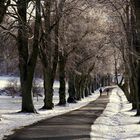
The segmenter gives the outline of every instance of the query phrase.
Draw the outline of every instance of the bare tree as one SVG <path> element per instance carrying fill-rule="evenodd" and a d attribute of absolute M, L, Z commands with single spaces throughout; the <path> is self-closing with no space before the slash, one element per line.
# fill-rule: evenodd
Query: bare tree
<path fill-rule="evenodd" d="M 32 48 L 32 52 L 30 54 L 29 52 L 28 33 L 27 28 L 28 30 L 27 23 L 27 11 L 28 1 L 22 0 L 18 0 L 17 4 L 18 20 L 18 26 L 19 24 L 18 33 L 18 44 L 19 60 L 20 78 L 21 85 L 22 99 L 22 112 L 36 112 L 36 111 L 33 104 L 32 96 L 33 96 L 31 91 L 32 89 L 32 85 L 34 73 L 35 68 L 38 54 L 39 37 L 40 27 L 40 23 L 41 19 L 40 12 L 41 12 L 40 7 L 40 0 L 36 0 L 36 13 L 34 31 L 34 35 Z"/>
<path fill-rule="evenodd" d="M 7 0 L 1 0 L 0 3 L 0 24 L 2 22 L 4 17 L 6 13 L 6 11 L 8 7 L 10 4 L 11 0 L 5 1 Z"/>
<path fill-rule="evenodd" d="M 58 59 L 58 45 L 59 25 L 60 20 L 62 15 L 63 9 L 64 3 L 65 5 L 65 0 L 57 1 L 52 1 L 52 0 L 44 3 L 43 17 L 44 19 L 44 27 L 42 27 L 42 35 L 40 50 L 40 55 L 43 66 L 44 76 L 44 96 L 45 94 L 44 102 L 44 106 L 41 108 L 46 109 L 51 109 L 54 107 L 53 102 L 53 85 L 55 78 L 56 71 Z M 53 42 L 54 40 L 54 44 Z"/>

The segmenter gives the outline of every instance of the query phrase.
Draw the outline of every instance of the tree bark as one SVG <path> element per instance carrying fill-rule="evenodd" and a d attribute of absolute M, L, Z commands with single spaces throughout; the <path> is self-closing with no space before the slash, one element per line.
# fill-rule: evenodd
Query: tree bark
<path fill-rule="evenodd" d="M 136 19 L 136 40 L 135 49 L 138 54 L 140 54 L 140 13 L 139 15 L 140 11 L 140 1 L 138 0 L 134 0 L 132 1 L 133 3 L 134 8 Z M 136 94 L 137 108 L 137 115 L 140 115 L 140 59 L 139 61 L 136 57 L 137 60 L 135 61 L 137 62 L 136 67 L 137 67 L 136 70 L 137 78 L 136 82 L 137 80 L 136 89 Z"/>
<path fill-rule="evenodd" d="M 74 77 L 74 72 L 69 72 L 68 85 L 68 90 L 69 96 L 67 100 L 68 103 L 76 103 L 76 99 L 75 101 L 76 95 L 75 86 L 74 82 L 75 84 L 74 80 L 75 82 Z"/>
<path fill-rule="evenodd" d="M 0 3 L 0 22 L 1 24 L 3 20 L 6 13 L 6 11 L 8 7 L 9 3 L 10 5 L 10 0 L 6 1 L 7 0 L 1 0 Z"/>
<path fill-rule="evenodd" d="M 44 101 L 44 107 L 43 105 L 42 109 L 52 109 L 54 107 L 53 100 L 53 87 L 54 79 L 53 81 L 54 78 L 51 70 L 47 68 L 48 69 L 44 68 L 44 96 L 45 94 Z"/>
<path fill-rule="evenodd" d="M 76 100 L 81 100 L 82 97 L 80 88 L 81 84 L 80 86 L 81 76 L 80 75 L 76 75 L 75 79 L 75 83 L 76 95 Z"/>
<path fill-rule="evenodd" d="M 58 8 L 56 4 L 56 11 L 55 20 L 56 24 L 55 24 L 54 28 L 52 28 L 51 21 L 51 10 L 52 6 L 54 6 L 52 1 L 45 1 L 45 14 L 44 18 L 45 26 L 45 32 L 43 31 L 41 31 L 45 34 L 42 40 L 42 46 L 40 50 L 40 54 L 42 63 L 43 64 L 44 72 L 44 96 L 45 94 L 44 103 L 44 107 L 43 105 L 42 109 L 52 109 L 54 107 L 53 100 L 53 83 L 54 83 L 57 66 L 58 60 L 58 50 L 59 46 L 58 42 L 59 36 L 59 20 L 58 22 L 59 17 Z M 54 31 L 55 37 L 55 41 L 54 50 L 53 52 L 52 39 L 52 31 Z M 54 3 L 57 4 L 57 1 Z"/>
<path fill-rule="evenodd" d="M 18 36 L 18 44 L 19 60 L 20 78 L 21 85 L 22 99 L 22 112 L 36 112 L 36 111 L 33 104 L 33 96 L 31 90 L 32 92 L 32 85 L 34 73 L 35 68 L 38 54 L 38 47 L 39 29 L 40 29 L 39 27 L 41 18 L 40 17 L 40 0 L 37 0 L 36 3 L 36 18 L 34 30 L 34 34 L 33 49 L 31 55 L 29 55 L 28 44 L 27 25 L 27 11 L 28 2 L 24 0 L 20 0 L 17 2 L 17 6 L 19 17 L 20 17 L 19 22 Z"/>
<path fill-rule="evenodd" d="M 59 105 L 65 105 L 66 103 L 66 84 L 65 77 L 66 79 L 65 72 L 66 59 L 62 51 L 60 51 L 59 54 L 59 80 L 60 84 L 59 93 Z"/>

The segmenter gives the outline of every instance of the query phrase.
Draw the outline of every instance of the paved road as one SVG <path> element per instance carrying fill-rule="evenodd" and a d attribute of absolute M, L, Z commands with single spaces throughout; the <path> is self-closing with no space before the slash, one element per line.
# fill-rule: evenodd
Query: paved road
<path fill-rule="evenodd" d="M 16 132 L 14 135 L 8 137 L 7 140 L 89 140 L 90 138 L 90 136 L 91 126 L 96 119 L 98 117 L 99 117 L 105 108 L 108 102 L 108 97 L 105 95 L 100 96 L 97 100 L 90 103 L 86 106 L 74 111 L 58 116 L 48 119 L 41 121 L 33 125 L 29 126 L 17 131 Z"/>

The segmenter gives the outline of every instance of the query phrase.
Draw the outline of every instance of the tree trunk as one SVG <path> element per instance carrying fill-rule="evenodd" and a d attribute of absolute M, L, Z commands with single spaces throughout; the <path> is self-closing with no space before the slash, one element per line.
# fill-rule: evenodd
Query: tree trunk
<path fill-rule="evenodd" d="M 45 94 L 44 101 L 44 107 L 43 105 L 42 109 L 52 109 L 54 107 L 53 100 L 53 86 L 54 80 L 52 79 L 54 79 L 51 69 L 46 68 L 45 67 L 43 72 L 44 74 L 44 96 Z"/>
<path fill-rule="evenodd" d="M 140 61 L 139 59 L 137 66 L 138 64 L 137 69 L 137 86 L 136 84 L 137 88 L 136 86 L 137 93 L 136 95 L 137 107 L 137 115 L 140 115 Z"/>
<path fill-rule="evenodd" d="M 88 97 L 89 93 L 88 88 L 87 86 L 85 89 L 85 97 Z"/>
<path fill-rule="evenodd" d="M 69 96 L 67 100 L 68 103 L 76 103 L 76 99 L 75 101 L 76 94 L 74 80 L 75 82 L 74 77 L 74 72 L 70 72 L 69 74 L 68 83 L 68 90 Z"/>
<path fill-rule="evenodd" d="M 55 35 L 55 41 L 54 52 L 51 50 L 53 50 L 52 47 L 53 47 L 51 43 L 52 39 L 51 32 L 50 33 L 51 27 L 51 14 L 50 9 L 51 11 L 51 6 L 52 6 L 50 1 L 47 1 L 46 4 L 46 12 L 47 16 L 45 18 L 45 22 L 46 26 L 45 28 L 46 32 L 45 34 L 45 38 L 43 38 L 42 43 L 43 49 L 41 51 L 41 59 L 44 69 L 43 71 L 44 75 L 44 96 L 45 94 L 44 103 L 44 107 L 43 105 L 42 109 L 52 109 L 54 107 L 53 100 L 53 86 L 55 78 L 56 71 L 57 67 L 58 59 L 58 38 L 59 32 L 58 34 L 59 28 L 59 24 L 56 24 L 54 31 Z"/>
<path fill-rule="evenodd" d="M 34 73 L 35 68 L 38 54 L 38 44 L 39 32 L 40 28 L 39 27 L 41 19 L 40 16 L 40 0 L 37 0 L 36 3 L 36 18 L 34 30 L 35 35 L 34 36 L 33 45 L 33 49 L 31 55 L 29 55 L 28 46 L 28 37 L 26 28 L 27 20 L 27 11 L 28 2 L 24 0 L 19 0 L 17 4 L 18 11 L 19 17 L 20 15 L 19 23 L 18 38 L 18 44 L 19 60 L 20 78 L 21 85 L 22 99 L 22 112 L 36 112 L 36 111 L 33 104 L 33 99 L 32 101 L 33 96 L 31 91 L 32 89 L 32 85 Z"/>
<path fill-rule="evenodd" d="M 33 104 L 33 96 L 31 91 L 32 89 L 32 77 L 33 73 L 32 75 L 29 76 L 28 74 L 28 76 L 25 80 L 24 78 L 24 81 L 21 82 L 21 86 L 22 98 L 22 108 L 21 112 L 32 112 L 36 113 L 36 111 Z"/>
<path fill-rule="evenodd" d="M 81 96 L 80 83 L 81 77 L 78 75 L 77 74 L 75 78 L 75 82 L 76 96 L 76 100 L 81 100 L 82 96 Z"/>
<path fill-rule="evenodd" d="M 138 0 L 134 0 L 132 1 L 133 3 L 135 12 L 136 20 L 136 40 L 135 49 L 138 54 L 140 54 L 140 13 L 139 15 L 140 11 L 140 1 Z M 135 81 L 137 81 L 136 88 L 136 94 L 137 108 L 137 115 L 140 115 L 140 60 L 136 60 L 137 64 L 137 69 L 136 67 L 137 71 L 136 69 L 137 78 L 136 76 L 137 80 Z"/>
<path fill-rule="evenodd" d="M 80 90 L 81 96 L 84 100 L 85 95 L 84 92 L 85 87 L 84 86 L 83 87 L 81 83 Z"/>
<path fill-rule="evenodd" d="M 85 89 L 87 86 L 87 76 L 84 74 L 83 73 L 80 77 L 80 82 L 79 86 L 80 84 L 80 89 L 81 97 L 84 98 L 85 96 Z"/>
<path fill-rule="evenodd" d="M 10 5 L 10 0 L 6 1 L 7 0 L 1 0 L 0 3 L 0 23 L 2 23 L 5 13 L 6 15 L 6 10 L 7 10 L 9 3 Z M 5 4 L 6 2 L 6 6 Z"/>
<path fill-rule="evenodd" d="M 130 68 L 129 70 L 127 65 L 125 65 L 125 69 L 124 78 L 124 84 L 121 86 L 120 84 L 121 89 L 123 90 L 126 97 L 129 102 L 130 100 L 130 94 L 129 90 L 130 86 L 130 80 L 129 82 L 130 78 Z"/>
<path fill-rule="evenodd" d="M 135 78 L 133 77 L 131 77 L 130 82 L 131 80 L 130 85 L 130 94 L 131 92 L 130 97 L 130 101 L 132 104 L 132 109 L 137 109 L 136 96 L 136 91 L 137 93 L 136 88 L 136 83 L 137 85 Z"/>
<path fill-rule="evenodd" d="M 97 82 L 96 77 L 94 77 L 92 85 L 93 93 L 97 88 Z"/>
<path fill-rule="evenodd" d="M 66 103 L 66 84 L 65 80 L 66 76 L 65 75 L 65 71 L 66 59 L 62 51 L 60 51 L 59 54 L 59 79 L 60 83 L 59 94 L 59 105 L 65 105 Z"/>

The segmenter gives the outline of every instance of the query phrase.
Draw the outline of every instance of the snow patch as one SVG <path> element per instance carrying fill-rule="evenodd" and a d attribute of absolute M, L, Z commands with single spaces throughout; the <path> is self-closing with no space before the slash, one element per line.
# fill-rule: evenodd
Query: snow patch
<path fill-rule="evenodd" d="M 19 111 L 20 111 L 21 103 L 21 98 L 19 97 L 14 98 L 5 96 L 0 96 L 0 100 L 1 104 L 0 109 L 0 114 L 1 118 L 0 125 L 0 140 L 2 140 L 4 137 L 5 136 L 12 134 L 13 134 L 15 129 L 18 129 L 23 127 L 34 123 L 44 119 L 52 117 L 58 115 L 63 114 L 70 111 L 77 109 L 86 105 L 90 102 L 96 100 L 99 96 L 99 91 L 96 91 L 95 93 L 79 102 L 76 104 L 68 104 L 64 107 L 59 106 L 55 106 L 55 107 L 53 110 L 41 111 L 38 110 L 39 114 L 20 113 L 15 113 Z M 37 102 L 36 98 L 34 98 L 34 103 L 36 108 L 38 109 L 42 107 L 43 105 L 43 98 L 41 97 L 39 97 L 39 101 Z M 59 95 L 58 97 L 58 92 L 55 92 L 54 95 L 54 103 L 55 105 L 58 103 Z M 56 89 L 55 91 L 57 91 Z"/>
<path fill-rule="evenodd" d="M 108 103 L 106 108 L 101 116 L 98 118 L 96 120 L 92 126 L 91 129 L 91 139 L 94 140 L 134 140 L 139 140 L 140 138 L 140 124 L 138 124 L 140 121 L 140 117 L 135 117 L 136 111 L 130 111 L 132 108 L 132 104 L 128 103 L 128 102 L 122 90 L 118 88 L 114 88 L 116 89 L 113 89 L 109 98 L 109 103 Z"/>

